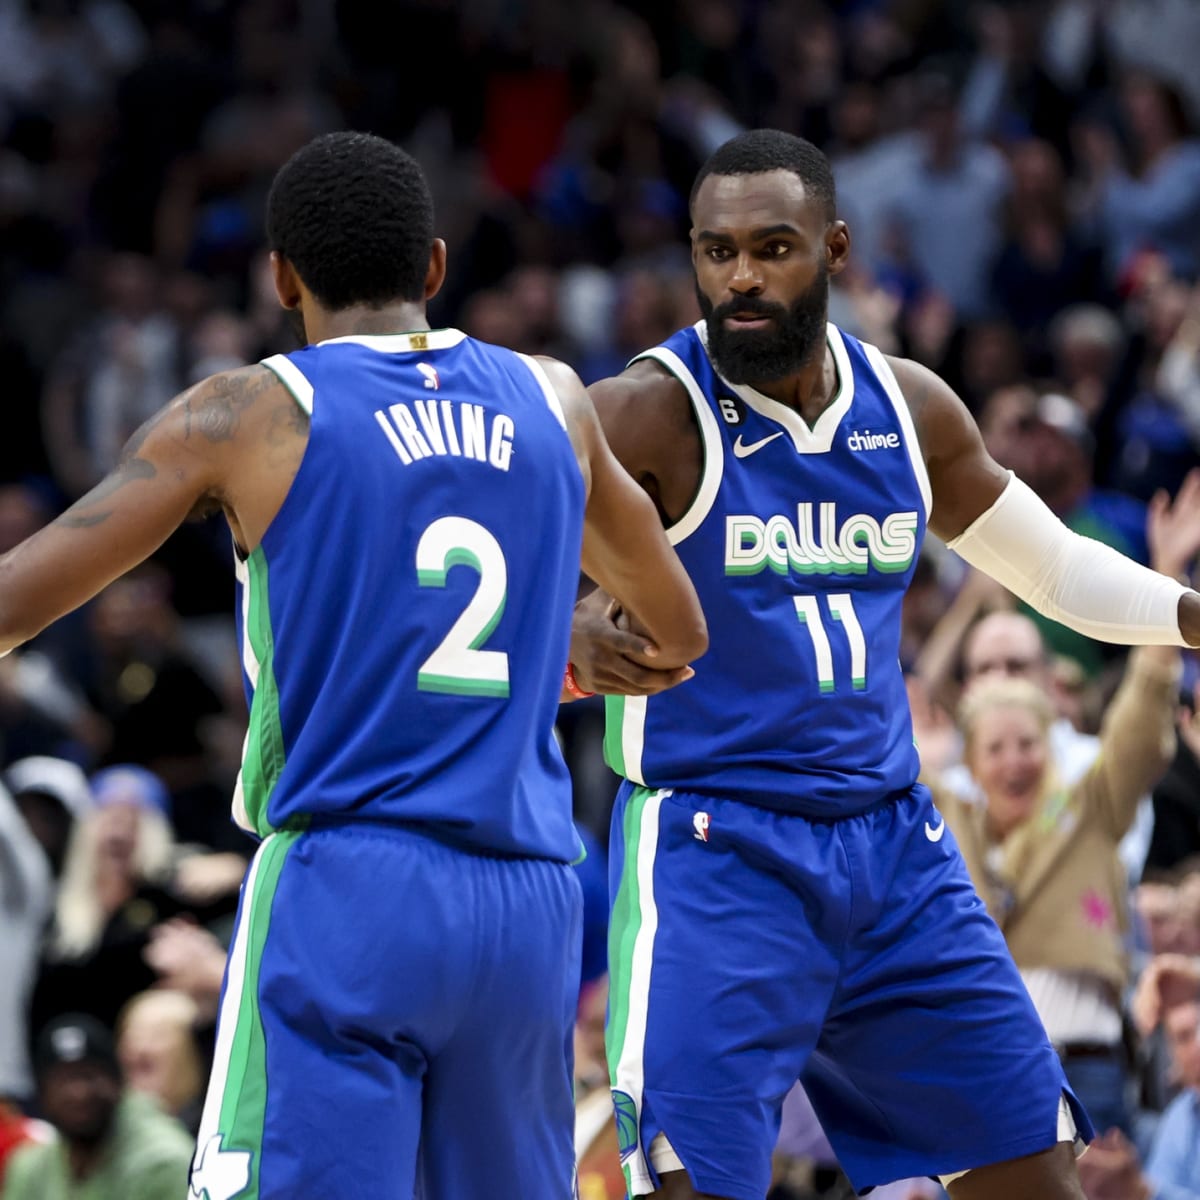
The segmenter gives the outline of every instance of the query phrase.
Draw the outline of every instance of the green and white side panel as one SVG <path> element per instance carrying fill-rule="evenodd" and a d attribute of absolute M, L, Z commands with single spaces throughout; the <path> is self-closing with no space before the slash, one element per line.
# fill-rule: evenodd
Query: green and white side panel
<path fill-rule="evenodd" d="M 189 1200 L 234 1200 L 258 1195 L 261 1152 L 269 1083 L 266 1068 L 266 1046 L 258 999 L 259 976 L 278 882 L 289 851 L 302 834 L 294 830 L 269 835 L 258 849 L 247 876 L 240 918 L 230 951 L 225 988 L 220 1011 L 213 1069 L 198 1135 L 190 1179 Z"/>
<path fill-rule="evenodd" d="M 264 837 L 274 830 L 267 817 L 268 802 L 285 764 L 285 751 L 280 717 L 279 694 L 274 672 L 274 639 L 270 620 L 268 566 L 265 554 L 260 545 L 245 561 L 235 555 L 236 573 L 241 586 L 242 616 L 242 664 L 253 691 L 248 727 L 243 749 L 242 764 L 235 787 L 233 802 L 233 818 L 244 829 Z"/>
<path fill-rule="evenodd" d="M 639 1131 L 644 1087 L 644 1058 L 654 946 L 658 925 L 658 913 L 654 890 L 654 872 L 662 800 L 671 794 L 670 790 L 635 789 L 625 810 L 623 827 L 624 861 L 614 904 L 609 934 L 610 990 L 610 1018 L 606 1034 L 606 1051 L 610 1066 L 620 1154 L 630 1196 L 648 1193 L 654 1189 Z"/>
<path fill-rule="evenodd" d="M 606 720 L 605 725 L 604 756 L 610 768 L 620 776 L 640 785 L 645 785 L 642 763 L 647 705 L 647 697 L 605 695 Z"/>

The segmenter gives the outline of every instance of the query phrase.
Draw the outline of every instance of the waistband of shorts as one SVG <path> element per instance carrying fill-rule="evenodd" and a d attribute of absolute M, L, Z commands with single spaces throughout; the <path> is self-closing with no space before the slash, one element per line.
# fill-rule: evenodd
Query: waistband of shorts
<path fill-rule="evenodd" d="M 565 860 L 488 848 L 458 834 L 455 830 L 425 823 L 398 821 L 360 815 L 313 813 L 288 821 L 280 830 L 298 833 L 344 832 L 352 835 L 379 836 L 430 843 L 455 852 L 477 858 L 502 861 L 537 862 L 569 866 Z"/>
<path fill-rule="evenodd" d="M 832 825 L 859 818 L 869 817 L 900 803 L 911 797 L 928 792 L 923 783 L 915 782 L 911 786 L 886 793 L 869 804 L 841 812 L 819 812 L 756 802 L 743 793 L 733 794 L 718 790 L 706 791 L 684 786 L 675 787 L 651 788 L 647 785 L 630 785 L 639 788 L 645 787 L 652 791 L 663 790 L 677 796 L 685 796 L 738 804 L 748 808 L 787 817 L 796 817 L 813 824 Z"/>

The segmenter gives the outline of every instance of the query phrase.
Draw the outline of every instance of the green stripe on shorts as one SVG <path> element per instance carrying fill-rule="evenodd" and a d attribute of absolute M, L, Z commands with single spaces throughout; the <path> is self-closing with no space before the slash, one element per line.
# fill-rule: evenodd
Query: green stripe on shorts
<path fill-rule="evenodd" d="M 606 1050 L 612 1078 L 620 1060 L 628 1023 L 633 952 L 641 921 L 638 873 L 638 856 L 643 812 L 652 790 L 644 787 L 636 787 L 631 794 L 623 818 L 624 856 L 621 875 L 610 921 L 608 944 L 610 979 L 610 1014 L 606 1032 Z"/>
<path fill-rule="evenodd" d="M 280 876 L 288 854 L 301 835 L 302 831 L 284 831 L 273 834 L 263 845 L 252 892 L 245 900 L 246 959 L 236 1011 L 236 1023 L 220 1111 L 219 1129 L 225 1146 L 251 1152 L 249 1187 L 243 1192 L 247 1196 L 257 1196 L 265 1114 L 268 1096 L 265 1040 L 258 1000 L 258 988 L 263 953 L 269 930 L 274 899 Z M 227 987 L 237 982 L 231 978 Z"/>

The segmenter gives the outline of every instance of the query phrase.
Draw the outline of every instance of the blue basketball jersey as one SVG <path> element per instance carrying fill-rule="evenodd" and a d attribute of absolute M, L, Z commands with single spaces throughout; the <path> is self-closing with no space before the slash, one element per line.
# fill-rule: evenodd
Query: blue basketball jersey
<path fill-rule="evenodd" d="M 811 429 L 794 409 L 718 376 L 707 354 L 703 321 L 639 357 L 656 360 L 681 382 L 690 398 L 703 446 L 703 469 L 693 504 L 668 533 L 697 590 L 707 618 L 711 644 L 691 680 L 658 696 L 607 698 L 606 758 L 615 770 L 634 783 L 734 798 L 759 806 L 821 819 L 857 813 L 914 784 L 919 767 L 899 657 L 901 605 L 923 536 L 930 505 L 929 483 L 907 405 L 882 354 L 829 325 L 827 336 L 837 369 L 839 391 Z"/>
<path fill-rule="evenodd" d="M 239 824 L 260 835 L 325 819 L 411 824 L 473 849 L 570 861 L 578 857 L 568 774 L 553 735 L 578 580 L 585 489 L 558 400 L 536 361 L 447 329 L 417 333 L 339 338 L 265 361 L 311 416 L 309 442 L 291 489 L 259 546 L 239 567 L 238 619 L 251 720 L 233 809 Z"/>

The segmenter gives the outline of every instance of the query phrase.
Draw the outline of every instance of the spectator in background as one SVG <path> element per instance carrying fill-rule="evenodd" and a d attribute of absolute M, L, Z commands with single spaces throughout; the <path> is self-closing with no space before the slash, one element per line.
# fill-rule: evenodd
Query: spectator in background
<path fill-rule="evenodd" d="M 1200 455 L 1200 445 L 1195 442 L 1178 405 L 1170 376 L 1166 377 L 1167 392 L 1163 392 L 1163 362 L 1188 317 L 1191 287 L 1186 278 L 1173 274 L 1163 254 L 1142 254 L 1131 277 L 1124 318 L 1134 332 L 1128 352 L 1095 427 L 1102 446 L 1096 469 L 1103 483 L 1145 501 L 1159 488 L 1175 489 Z"/>
<path fill-rule="evenodd" d="M 1120 322 L 1111 311 L 1097 304 L 1077 304 L 1062 310 L 1050 323 L 1049 338 L 1053 361 L 1053 373 L 1064 394 L 1076 404 L 1090 425 L 1095 420 L 1104 403 L 1124 350 L 1126 338 Z"/>
<path fill-rule="evenodd" d="M 2 1196 L 7 1164 L 12 1155 L 23 1146 L 33 1143 L 44 1144 L 53 1137 L 52 1128 L 41 1120 L 28 1117 L 16 1106 L 0 1099 L 0 1196 Z"/>
<path fill-rule="evenodd" d="M 50 757 L 34 756 L 15 761 L 5 772 L 4 780 L 20 813 L 47 857 L 53 875 L 56 880 L 61 876 L 72 830 L 76 823 L 88 815 L 92 807 L 91 789 L 85 774 L 74 762 Z"/>
<path fill-rule="evenodd" d="M 1004 140 L 1030 133 L 1056 147 L 1065 147 L 1071 103 L 1062 86 L 1042 63 L 1040 51 L 1047 6 L 1043 0 L 1009 0 L 973 5 L 969 13 L 976 27 L 978 51 L 963 89 L 961 104 L 964 124 L 973 136 Z"/>
<path fill-rule="evenodd" d="M 992 269 L 991 292 L 999 308 L 1010 316 L 1027 342 L 1027 351 L 1044 367 L 1046 358 L 1045 333 L 1057 313 L 1100 293 L 1100 261 L 1097 249 L 1072 228 L 1068 208 L 1065 171 L 1059 153 L 1047 142 L 1031 140 L 1018 143 L 1010 150 L 1009 160 L 1013 184 L 1006 208 L 1006 236 Z"/>
<path fill-rule="evenodd" d="M 27 1146 L 17 1151 L 10 1161 L 1 1200 L 176 1200 L 185 1193 L 192 1148 L 191 1138 L 177 1122 L 158 1111 L 152 1101 L 125 1090 L 108 1030 L 89 1017 L 72 1013 L 54 1022 L 40 1035 L 35 1054 L 40 1104 L 58 1136 L 49 1144 Z"/>
<path fill-rule="evenodd" d="M 54 905 L 53 877 L 48 859 L 6 789 L 0 786 L 0 917 L 4 933 L 0 940 L 0 1100 L 28 1101 L 33 1089 L 27 1048 L 29 1037 L 29 1006 L 36 975 L 42 935 Z"/>
<path fill-rule="evenodd" d="M 1188 929 L 1183 902 L 1177 879 L 1172 875 L 1149 869 L 1133 894 L 1133 908 L 1138 922 L 1137 939 L 1152 960 L 1164 954 L 1200 954 L 1200 927 Z"/>
<path fill-rule="evenodd" d="M 1155 820 L 1154 833 L 1147 856 L 1147 866 L 1167 871 L 1184 860 L 1200 855 L 1200 681 L 1186 696 L 1182 697 L 1177 719 L 1178 743 L 1174 760 L 1166 773 L 1154 790 L 1153 799 Z"/>
<path fill-rule="evenodd" d="M 1093 472 L 1095 441 L 1081 410 L 1068 398 L 1053 392 L 1039 397 L 1036 414 L 1028 435 L 1030 442 L 1026 481 L 1071 530 L 1109 545 L 1142 564 L 1149 559 L 1145 536 L 1146 512 L 1142 503 L 1120 492 L 1095 487 Z M 1031 612 L 1052 652 L 1077 660 L 1089 676 L 1097 675 L 1113 652 L 1076 631 L 1063 629 Z"/>
<path fill-rule="evenodd" d="M 1132 1127 L 1124 1093 L 1126 1064 L 1122 1044 L 1121 994 L 1130 973 L 1123 939 L 1128 929 L 1125 876 L 1116 849 L 1132 822 L 1139 798 L 1169 761 L 1178 652 L 1140 647 L 1131 657 L 1127 676 L 1106 718 L 1100 757 L 1073 787 L 1065 788 L 1053 774 L 1047 736 L 1054 715 L 1044 696 L 1027 680 L 1003 680 L 981 685 L 967 694 L 960 717 L 967 766 L 984 795 L 984 806 L 963 802 L 932 782 L 935 799 L 962 850 L 975 885 L 1002 930 L 1050 1036 L 1060 1050 L 1069 1081 L 1099 1129 Z"/>
<path fill-rule="evenodd" d="M 967 693 L 960 712 L 965 764 L 984 799 L 982 807 L 933 784 L 935 799 L 958 841 L 977 889 L 1000 927 L 1052 1040 L 1059 1046 L 1067 1076 L 1100 1130 L 1116 1127 L 1130 1133 L 1133 1126 L 1126 1102 L 1121 997 L 1129 978 L 1127 884 L 1117 850 L 1134 821 L 1139 800 L 1165 770 L 1173 750 L 1177 690 L 1181 664 L 1178 649 L 1140 646 L 1131 654 L 1125 676 L 1104 720 L 1098 757 L 1072 785 L 1056 776 L 1049 738 L 1055 715 L 1042 690 L 1026 679 L 978 680 Z M 1181 575 L 1200 551 L 1200 473 L 1194 471 L 1172 505 L 1161 495 L 1152 506 L 1148 529 L 1156 570 Z M 974 647 L 977 667 L 987 661 L 987 629 Z"/>
<path fill-rule="evenodd" d="M 68 851 L 47 952 L 34 997 L 34 1028 L 55 1015 L 81 1007 L 111 1027 L 126 1000 L 156 983 L 155 972 L 142 960 L 152 925 L 185 912 L 208 920 L 232 910 L 241 872 L 228 871 L 222 887 L 211 887 L 211 880 L 189 877 L 192 856 L 176 848 L 170 824 L 170 799 L 162 782 L 150 772 L 130 764 L 105 768 L 91 779 L 95 810 L 77 825 Z M 224 856 L 199 856 L 202 866 L 215 859 L 220 875 L 228 866 Z"/>
<path fill-rule="evenodd" d="M 196 1033 L 200 1013 L 196 1002 L 184 993 L 168 989 L 156 989 L 138 994 L 126 1004 L 118 1019 L 116 1029 L 116 1054 L 127 1086 L 131 1091 L 150 1096 L 164 1112 L 176 1118 L 194 1136 L 199 1126 L 208 1064 L 203 1063 Z"/>
<path fill-rule="evenodd" d="M 989 293 L 989 274 L 1001 243 L 1004 204 L 1010 187 L 1009 170 L 1003 158 L 990 146 L 968 139 L 962 132 L 951 82 L 943 75 L 929 75 L 921 80 L 921 150 L 907 170 L 901 171 L 891 216 L 892 229 L 901 242 L 903 262 L 920 263 L 927 285 L 944 296 L 961 321 L 989 316 L 994 303 Z"/>
<path fill-rule="evenodd" d="M 165 921 L 151 929 L 143 955 L 145 962 L 158 975 L 158 986 L 184 995 L 195 1005 L 197 1029 L 212 1031 L 215 1027 L 227 957 L 227 939 L 232 936 L 232 922 L 228 923 L 225 942 L 209 929 L 200 927 L 191 920 L 180 917 Z"/>
<path fill-rule="evenodd" d="M 172 602 L 171 578 L 161 566 L 148 565 L 112 583 L 95 601 L 87 614 L 94 647 L 83 677 L 90 701 L 112 726 L 106 760 L 142 764 L 164 780 L 173 798 L 176 831 L 181 839 L 231 849 L 243 843 L 230 840 L 226 789 L 216 787 L 211 765 L 227 711 L 212 682 L 200 671 L 184 640 L 182 622 Z"/>
<path fill-rule="evenodd" d="M 1155 382 L 1155 391 L 1171 408 L 1176 419 L 1186 432 L 1193 448 L 1200 455 L 1200 286 L 1194 286 L 1186 298 L 1182 316 L 1159 360 Z"/>
<path fill-rule="evenodd" d="M 971 626 L 962 643 L 962 665 L 964 686 L 968 691 L 987 682 L 1007 678 L 1028 680 L 1046 697 L 1054 697 L 1051 657 L 1037 625 L 1026 615 L 1011 611 L 991 612 Z M 1092 764 L 1099 751 L 1099 739 L 1078 729 L 1056 708 L 1047 732 L 1049 749 L 1056 774 L 1067 787 L 1073 786 Z M 968 794 L 967 777 L 955 777 L 952 784 L 961 794 Z M 980 596 L 986 601 L 987 592 L 972 590 L 971 597 Z"/>
<path fill-rule="evenodd" d="M 856 267 L 875 276 L 885 263 L 885 244 L 888 222 L 898 180 L 915 170 L 920 149 L 918 135 L 908 130 L 886 133 L 880 88 L 866 81 L 853 81 L 841 91 L 832 108 L 833 138 L 828 153 L 838 187 L 839 209 L 854 232 L 854 260 Z"/>
<path fill-rule="evenodd" d="M 1186 107 L 1179 91 L 1166 80 L 1138 71 L 1125 77 L 1120 90 L 1122 113 L 1130 137 L 1130 153 L 1125 163 L 1115 137 L 1101 125 L 1085 128 L 1079 147 L 1094 182 L 1097 210 L 1111 277 L 1116 280 L 1130 268 L 1138 252 L 1150 248 L 1164 254 L 1174 273 L 1195 277 L 1200 270 L 1200 143 L 1194 138 Z"/>
<path fill-rule="evenodd" d="M 52 371 L 42 400 L 46 445 L 56 477 L 71 498 L 82 495 L 115 465 L 119 452 L 130 434 L 179 390 L 179 338 L 175 323 L 160 309 L 159 272 L 151 259 L 131 254 L 111 254 L 104 262 L 101 274 L 102 308 L 59 357 Z"/>
<path fill-rule="evenodd" d="M 1171 954 L 1156 957 L 1141 979 L 1133 1003 L 1133 1014 L 1140 1031 L 1147 1037 L 1158 1027 L 1164 1032 L 1174 1079 L 1181 1089 L 1160 1118 L 1144 1166 L 1133 1144 L 1113 1131 L 1093 1142 L 1086 1157 L 1092 1161 L 1080 1163 L 1080 1175 L 1088 1200 L 1200 1200 L 1200 963 Z"/>
<path fill-rule="evenodd" d="M 83 772 L 72 763 L 48 758 L 29 758 L 13 765 L 5 777 L 11 793 L 0 784 L 0 907 L 3 911 L 4 936 L 0 940 L 0 1097 L 26 1101 L 32 1093 L 33 1082 L 28 1059 L 30 1002 L 37 974 L 43 934 L 54 909 L 55 889 L 72 825 L 91 808 L 90 790 Z"/>

